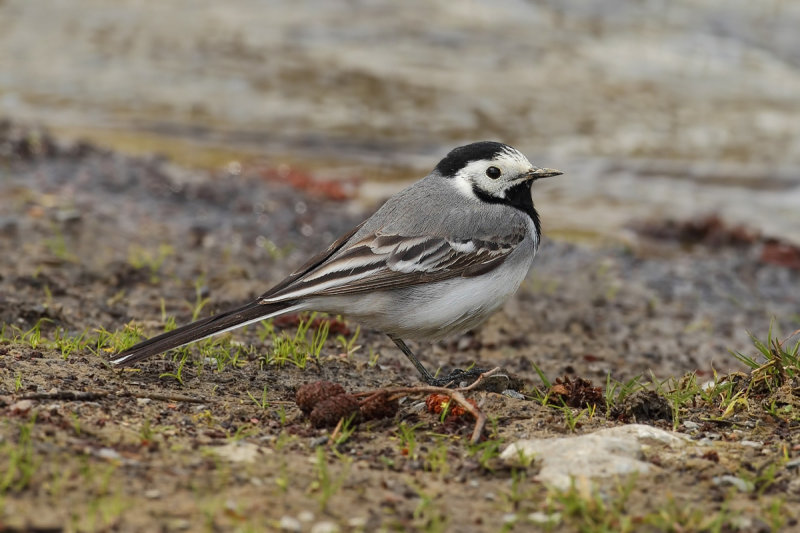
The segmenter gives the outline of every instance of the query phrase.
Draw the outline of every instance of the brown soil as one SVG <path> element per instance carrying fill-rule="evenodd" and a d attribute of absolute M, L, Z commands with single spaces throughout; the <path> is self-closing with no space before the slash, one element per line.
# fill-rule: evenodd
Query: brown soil
<path fill-rule="evenodd" d="M 196 360 L 197 346 L 176 380 L 179 363 L 167 355 L 123 371 L 109 368 L 103 351 L 83 349 L 64 358 L 59 350 L 36 346 L 29 336 L 0 344 L 1 450 L 0 530 L 107 530 L 122 531 L 323 529 L 327 521 L 344 531 L 415 530 L 487 531 L 531 529 L 529 514 L 560 507 L 546 488 L 535 481 L 536 463 L 523 472 L 483 458 L 486 450 L 522 438 L 568 434 L 571 426 L 559 409 L 486 391 L 469 394 L 490 418 L 483 448 L 468 445 L 473 422 L 467 417 L 444 420 L 426 410 L 423 396 L 401 401 L 396 416 L 362 423 L 341 445 L 328 442 L 329 429 L 315 429 L 294 402 L 297 387 L 324 378 L 354 392 L 418 382 L 414 370 L 385 336 L 364 330 L 349 355 L 332 332 L 319 361 L 306 367 L 263 365 L 260 358 L 274 347 L 252 327 L 231 337 L 249 349 L 236 366 Z M 148 336 L 164 329 L 163 316 L 190 321 L 198 293 L 209 300 L 201 315 L 221 310 L 258 295 L 363 217 L 341 198 L 330 199 L 323 188 L 308 193 L 252 171 L 207 175 L 177 168 L 157 158 L 133 159 L 86 145 L 62 146 L 41 133 L 5 124 L 0 132 L 0 323 L 7 337 L 40 324 L 43 337 L 119 330 L 134 320 Z M 550 240 L 542 247 L 532 276 L 508 306 L 480 329 L 436 346 L 416 345 L 429 367 L 500 366 L 523 380 L 526 393 L 541 385 L 534 365 L 550 377 L 568 376 L 555 386 L 585 403 L 608 378 L 624 381 L 638 375 L 663 379 L 695 370 L 701 381 L 737 367 L 727 349 L 752 352 L 745 329 L 764 335 L 772 314 L 787 333 L 797 323 L 799 271 L 762 259 L 763 243 L 683 246 L 656 242 L 640 248 L 587 248 Z M 722 509 L 756 529 L 767 524 L 773 503 L 787 528 L 796 523 L 800 491 L 789 468 L 780 466 L 775 480 L 753 495 L 712 483 L 714 477 L 756 472 L 800 453 L 798 429 L 774 421 L 754 405 L 720 423 L 701 409 L 683 414 L 693 425 L 678 428 L 697 438 L 725 442 L 702 456 L 648 458 L 660 473 L 635 479 L 622 514 L 644 529 L 662 529 L 642 520 L 671 501 L 683 512 L 713 515 Z M 641 394 L 613 413 L 584 416 L 573 429 L 582 432 L 635 420 L 672 430 L 671 417 L 660 399 Z M 556 531 L 578 527 L 564 508 Z M 344 337 L 353 336 L 355 324 L 338 322 Z M 747 440 L 761 442 L 759 447 L 733 445 Z M 290 336 L 297 328 L 290 321 L 283 323 Z"/>

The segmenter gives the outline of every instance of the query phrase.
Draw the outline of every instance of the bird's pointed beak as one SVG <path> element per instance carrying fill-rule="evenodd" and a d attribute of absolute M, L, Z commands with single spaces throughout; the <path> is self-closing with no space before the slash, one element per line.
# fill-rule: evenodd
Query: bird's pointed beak
<path fill-rule="evenodd" d="M 557 176 L 563 174 L 563 172 L 558 170 L 547 168 L 534 168 L 528 172 L 524 175 L 525 179 L 532 181 L 544 178 Z"/>

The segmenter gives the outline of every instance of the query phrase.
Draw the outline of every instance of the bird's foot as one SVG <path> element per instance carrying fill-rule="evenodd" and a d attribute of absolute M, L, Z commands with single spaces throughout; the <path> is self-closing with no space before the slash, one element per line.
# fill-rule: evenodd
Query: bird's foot
<path fill-rule="evenodd" d="M 442 377 L 432 377 L 427 381 L 429 385 L 440 387 L 453 388 L 465 387 L 471 384 L 481 377 L 482 374 L 488 371 L 488 369 L 474 368 L 468 370 L 456 369 L 452 370 L 449 375 Z"/>

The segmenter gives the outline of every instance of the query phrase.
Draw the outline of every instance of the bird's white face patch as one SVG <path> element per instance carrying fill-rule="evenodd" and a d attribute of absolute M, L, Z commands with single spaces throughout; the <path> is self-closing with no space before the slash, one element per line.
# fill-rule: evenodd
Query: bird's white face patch
<path fill-rule="evenodd" d="M 507 189 L 519 183 L 520 176 L 532 170 L 534 167 L 525 155 L 510 147 L 508 147 L 491 160 L 486 159 L 471 161 L 456 173 L 453 179 L 456 187 L 465 196 L 476 199 L 475 188 L 486 194 L 499 198 L 504 198 Z M 496 175 L 496 171 L 489 171 L 490 167 L 495 167 L 499 172 L 499 177 L 489 177 Z"/>

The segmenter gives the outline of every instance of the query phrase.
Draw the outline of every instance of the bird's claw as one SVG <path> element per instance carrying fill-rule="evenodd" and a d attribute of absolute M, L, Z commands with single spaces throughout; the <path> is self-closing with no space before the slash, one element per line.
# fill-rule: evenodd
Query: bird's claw
<path fill-rule="evenodd" d="M 467 386 L 477 380 L 484 373 L 488 371 L 487 369 L 475 368 L 467 370 L 457 369 L 453 369 L 450 374 L 444 377 L 434 377 L 429 381 L 429 385 L 440 387 L 453 388 L 457 388 Z"/>

